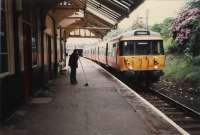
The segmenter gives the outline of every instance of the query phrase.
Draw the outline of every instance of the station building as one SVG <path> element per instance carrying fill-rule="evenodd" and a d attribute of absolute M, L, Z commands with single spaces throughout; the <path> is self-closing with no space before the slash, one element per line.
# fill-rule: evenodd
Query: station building
<path fill-rule="evenodd" d="M 49 80 L 56 78 L 59 74 L 60 67 L 58 66 L 60 62 L 65 62 L 66 42 L 68 37 L 101 38 L 113 28 L 116 28 L 118 23 L 127 16 L 144 1 L 142 0 L 96 0 L 0 0 L 1 4 L 1 15 L 0 13 L 1 22 L 0 37 L 1 35 L 0 54 L 0 121 L 2 122 L 9 118 L 20 106 L 28 102 L 34 93 L 41 89 L 43 89 Z"/>

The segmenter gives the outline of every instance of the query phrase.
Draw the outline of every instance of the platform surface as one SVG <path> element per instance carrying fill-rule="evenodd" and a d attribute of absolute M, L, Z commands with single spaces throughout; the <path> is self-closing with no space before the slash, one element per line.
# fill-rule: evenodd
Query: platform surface
<path fill-rule="evenodd" d="M 125 89 L 122 85 L 117 82 L 101 68 L 101 67 L 90 61 L 82 58 L 81 60 L 84 68 L 87 75 L 89 86 L 85 87 L 85 83 L 83 73 L 80 64 L 77 73 L 78 85 L 70 85 L 69 77 L 63 76 L 51 82 L 49 88 L 51 97 L 41 97 L 31 102 L 25 107 L 20 110 L 16 114 L 15 118 L 17 122 L 13 122 L 7 127 L 0 129 L 0 135 L 155 135 L 153 134 L 162 135 L 180 135 L 177 131 L 166 122 L 162 120 L 154 114 L 139 101 L 135 101 L 132 105 L 124 98 L 123 94 L 120 94 L 119 89 Z"/>

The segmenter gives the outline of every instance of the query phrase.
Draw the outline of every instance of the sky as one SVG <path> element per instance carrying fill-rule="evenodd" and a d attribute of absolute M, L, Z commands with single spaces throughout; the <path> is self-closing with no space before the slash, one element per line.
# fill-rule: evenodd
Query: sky
<path fill-rule="evenodd" d="M 179 11 L 180 11 L 182 7 L 184 7 L 186 0 L 147 0 L 142 4 L 128 16 L 130 17 L 125 19 L 117 26 L 120 28 L 126 28 L 130 26 L 137 17 L 146 17 L 146 13 L 148 9 L 149 11 L 149 25 L 152 25 L 156 23 L 161 23 L 165 18 L 170 17 L 176 17 L 178 12 Z M 68 44 L 76 44 L 78 47 L 78 44 L 86 43 L 93 43 L 99 41 L 95 39 L 84 39 L 70 38 L 66 41 L 68 41 Z M 144 20 L 146 19 L 142 19 Z M 142 21 L 144 22 L 146 21 Z"/>
<path fill-rule="evenodd" d="M 170 17 L 175 17 L 182 7 L 184 7 L 186 0 L 147 0 L 142 4 L 135 10 L 130 14 L 129 18 L 124 19 L 118 26 L 120 28 L 126 28 L 132 24 L 134 19 L 135 20 L 137 17 L 141 17 L 146 18 L 147 11 L 149 11 L 149 19 L 148 24 L 151 25 L 152 25 L 156 23 L 161 23 L 165 18 Z M 142 19 L 144 20 L 142 21 L 146 23 L 146 19 Z"/>

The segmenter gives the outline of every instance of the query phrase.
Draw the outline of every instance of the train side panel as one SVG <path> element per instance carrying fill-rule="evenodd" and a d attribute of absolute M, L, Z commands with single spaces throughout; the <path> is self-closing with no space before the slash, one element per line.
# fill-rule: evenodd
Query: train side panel
<path fill-rule="evenodd" d="M 111 67 L 117 69 L 119 69 L 119 65 L 118 60 L 119 52 L 118 54 L 119 50 L 118 52 L 119 48 L 118 43 L 117 41 L 113 41 L 115 42 L 110 42 L 112 43 L 108 44 L 108 57 L 107 55 L 108 63 L 107 64 Z"/>

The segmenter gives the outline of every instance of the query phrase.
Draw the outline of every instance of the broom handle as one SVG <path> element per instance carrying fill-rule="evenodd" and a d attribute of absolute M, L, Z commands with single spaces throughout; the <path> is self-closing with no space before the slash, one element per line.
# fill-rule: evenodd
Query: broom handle
<path fill-rule="evenodd" d="M 83 66 L 81 61 L 79 57 L 79 62 L 80 62 L 83 73 L 85 78 L 86 82 L 88 82 L 87 79 Z"/>

